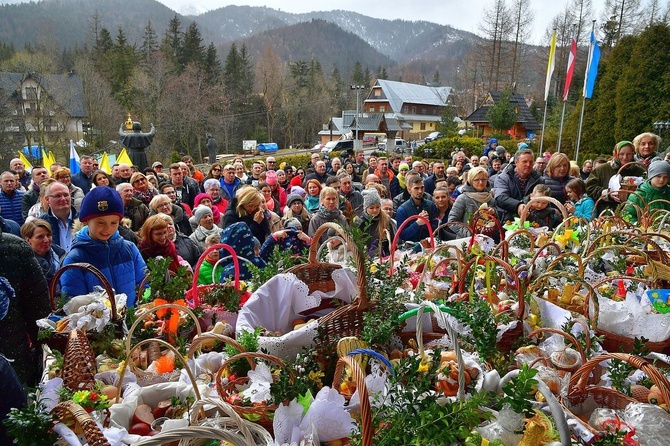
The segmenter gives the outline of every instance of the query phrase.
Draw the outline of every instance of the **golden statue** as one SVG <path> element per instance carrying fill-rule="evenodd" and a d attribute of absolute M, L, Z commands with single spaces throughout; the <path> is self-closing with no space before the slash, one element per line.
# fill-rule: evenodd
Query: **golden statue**
<path fill-rule="evenodd" d="M 127 119 L 125 122 L 125 130 L 129 132 L 133 130 L 133 123 L 130 112 L 127 115 Z"/>

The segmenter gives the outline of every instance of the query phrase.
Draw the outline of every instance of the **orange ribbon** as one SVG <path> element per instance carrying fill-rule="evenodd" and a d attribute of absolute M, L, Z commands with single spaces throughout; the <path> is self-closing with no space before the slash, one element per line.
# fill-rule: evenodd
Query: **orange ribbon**
<path fill-rule="evenodd" d="M 177 332 L 180 317 L 178 308 L 165 308 L 157 311 L 156 313 L 159 318 L 162 318 L 169 314 L 168 322 L 165 331 L 167 332 L 170 343 L 174 342 L 174 336 Z M 181 306 L 186 308 L 186 301 L 182 299 L 173 302 L 169 302 L 163 299 L 154 299 L 154 305 L 158 306 L 171 303 L 172 304 Z"/>

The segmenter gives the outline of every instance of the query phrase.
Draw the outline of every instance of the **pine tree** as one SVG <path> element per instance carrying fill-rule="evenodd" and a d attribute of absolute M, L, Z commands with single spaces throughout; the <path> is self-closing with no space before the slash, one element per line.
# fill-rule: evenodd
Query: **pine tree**
<path fill-rule="evenodd" d="M 149 20 L 144 30 L 143 40 L 140 48 L 141 52 L 141 56 L 146 64 L 150 64 L 150 58 L 158 49 L 157 35 L 155 30 L 152 25 L 151 21 Z"/>
<path fill-rule="evenodd" d="M 183 32 L 181 28 L 181 22 L 176 14 L 170 21 L 167 28 L 161 44 L 161 49 L 167 59 L 173 66 L 175 71 L 180 72 L 182 71 L 183 67 L 180 63 L 181 54 L 183 42 Z"/>
<path fill-rule="evenodd" d="M 192 63 L 199 67 L 202 67 L 204 63 L 206 50 L 202 43 L 203 40 L 196 22 L 194 20 L 188 27 L 183 36 L 183 43 L 180 50 L 180 64 L 183 68 Z"/>
<path fill-rule="evenodd" d="M 211 42 L 207 48 L 205 55 L 204 63 L 203 67 L 207 75 L 208 83 L 212 84 L 216 83 L 220 76 L 222 72 L 222 68 L 218 58 L 218 54 L 215 45 Z"/>
<path fill-rule="evenodd" d="M 351 80 L 352 85 L 368 85 L 366 84 L 365 83 L 365 76 L 361 63 L 358 61 L 356 61 L 354 67 L 352 75 Z"/>
<path fill-rule="evenodd" d="M 441 85 L 439 70 L 436 70 L 433 76 L 431 84 L 434 87 L 440 87 Z"/>
<path fill-rule="evenodd" d="M 497 102 L 492 106 L 490 106 L 487 112 L 486 117 L 492 128 L 500 133 L 511 128 L 518 121 L 518 115 L 515 109 L 515 105 L 512 101 L 512 93 L 508 90 L 504 90 L 500 94 Z"/>

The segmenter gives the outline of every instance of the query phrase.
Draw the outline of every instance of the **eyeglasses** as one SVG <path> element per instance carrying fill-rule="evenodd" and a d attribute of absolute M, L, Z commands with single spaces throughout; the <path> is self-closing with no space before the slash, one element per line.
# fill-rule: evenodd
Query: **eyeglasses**
<path fill-rule="evenodd" d="M 163 208 L 167 208 L 171 207 L 171 203 L 163 203 L 156 205 L 157 210 L 158 209 Z"/>
<path fill-rule="evenodd" d="M 276 161 L 267 161 L 267 164 L 276 164 Z"/>
<path fill-rule="evenodd" d="M 222 170 L 219 168 L 214 168 L 210 170 L 213 172 L 219 172 Z"/>
<path fill-rule="evenodd" d="M 145 178 L 140 178 L 136 179 L 133 183 L 133 184 L 138 183 L 142 183 L 147 182 L 147 179 Z"/>
<path fill-rule="evenodd" d="M 69 198 L 71 197 L 69 193 L 62 193 L 64 194 L 48 195 L 49 198 L 60 199 L 65 198 Z"/>

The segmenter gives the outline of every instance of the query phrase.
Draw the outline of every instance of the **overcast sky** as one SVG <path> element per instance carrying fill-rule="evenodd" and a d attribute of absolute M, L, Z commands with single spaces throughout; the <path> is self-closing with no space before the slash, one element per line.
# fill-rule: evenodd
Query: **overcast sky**
<path fill-rule="evenodd" d="M 353 11 L 372 17 L 386 19 L 424 20 L 452 26 L 456 28 L 477 33 L 481 20 L 481 12 L 490 7 L 494 0 L 384 0 L 380 1 L 364 0 L 237 0 L 158 0 L 178 12 L 184 14 L 190 14 L 219 8 L 229 5 L 265 6 L 293 13 L 301 13 L 315 11 L 327 11 L 337 9 Z M 540 44 L 547 28 L 553 18 L 569 4 L 571 0 L 530 0 L 535 17 L 531 43 Z M 594 18 L 598 18 L 605 0 L 592 0 Z"/>

